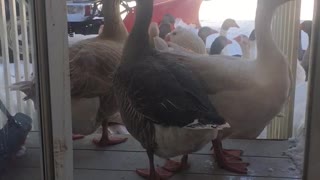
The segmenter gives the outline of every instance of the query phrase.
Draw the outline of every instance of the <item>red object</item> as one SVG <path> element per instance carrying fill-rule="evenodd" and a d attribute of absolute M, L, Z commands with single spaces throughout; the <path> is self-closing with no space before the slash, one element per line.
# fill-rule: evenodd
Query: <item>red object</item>
<path fill-rule="evenodd" d="M 181 18 L 185 23 L 190 24 L 194 24 L 199 27 L 200 27 L 199 16 L 199 11 L 201 4 L 203 0 L 154 0 L 154 6 L 153 13 L 152 22 L 156 22 L 159 24 L 165 14 L 170 14 L 176 18 Z M 135 18 L 135 7 L 129 11 L 129 12 L 123 21 L 128 31 L 129 32 L 130 32 L 134 24 Z"/>
<path fill-rule="evenodd" d="M 85 8 L 85 16 L 90 16 L 91 14 L 91 5 L 86 5 Z"/>

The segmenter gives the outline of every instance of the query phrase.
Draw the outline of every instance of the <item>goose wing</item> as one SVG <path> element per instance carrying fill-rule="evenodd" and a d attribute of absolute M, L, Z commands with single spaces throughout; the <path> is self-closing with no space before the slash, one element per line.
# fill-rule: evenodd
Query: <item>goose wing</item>
<path fill-rule="evenodd" d="M 167 126 L 175 126 L 184 127 L 195 123 L 201 125 L 216 125 L 225 123 L 223 118 L 219 116 L 215 109 L 211 104 L 200 83 L 194 76 L 191 71 L 182 65 L 169 60 L 163 59 L 159 56 L 155 58 L 152 55 L 145 63 L 141 63 L 133 68 L 133 69 L 139 73 L 132 73 L 135 75 L 131 79 L 129 86 L 128 97 L 136 111 L 142 114 L 155 123 Z"/>

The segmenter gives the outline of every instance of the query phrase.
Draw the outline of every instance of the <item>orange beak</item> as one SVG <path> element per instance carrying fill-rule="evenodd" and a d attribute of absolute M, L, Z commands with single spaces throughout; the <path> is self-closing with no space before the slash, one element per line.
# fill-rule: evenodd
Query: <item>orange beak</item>
<path fill-rule="evenodd" d="M 232 39 L 236 40 L 234 41 L 240 42 L 241 40 L 241 36 L 238 36 Z"/>

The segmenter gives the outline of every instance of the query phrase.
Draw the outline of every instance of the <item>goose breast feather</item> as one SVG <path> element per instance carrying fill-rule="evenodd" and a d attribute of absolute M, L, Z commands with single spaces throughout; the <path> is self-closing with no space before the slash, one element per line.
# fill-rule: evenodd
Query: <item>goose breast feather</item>
<path fill-rule="evenodd" d="M 104 95 L 110 91 L 112 86 L 112 75 L 118 64 L 121 58 L 122 47 L 119 43 L 115 43 L 111 41 L 106 42 L 104 41 L 91 41 L 82 42 L 69 48 L 70 54 L 70 67 L 71 89 L 71 93 L 72 97 L 79 97 L 90 98 Z"/>

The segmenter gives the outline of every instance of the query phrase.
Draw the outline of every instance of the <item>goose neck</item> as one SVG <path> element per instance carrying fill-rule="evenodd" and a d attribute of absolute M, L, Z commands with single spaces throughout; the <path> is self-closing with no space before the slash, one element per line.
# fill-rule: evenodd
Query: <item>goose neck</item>
<path fill-rule="evenodd" d="M 275 61 L 280 61 L 278 60 L 283 59 L 280 51 L 274 41 L 272 35 L 271 28 L 271 24 L 273 16 L 274 13 L 278 6 L 287 1 L 288 0 L 258 0 L 256 13 L 255 28 L 256 37 L 257 53 L 257 57 L 259 61 L 263 61 L 266 63 L 270 63 L 274 65 Z M 270 54 L 272 51 L 272 55 Z"/>
<path fill-rule="evenodd" d="M 100 37 L 104 39 L 110 39 L 115 40 L 120 42 L 124 42 L 126 39 L 128 35 L 128 33 L 120 15 L 120 0 L 103 0 L 103 5 L 102 10 L 104 17 L 104 27 Z"/>
<path fill-rule="evenodd" d="M 136 57 L 146 52 L 149 52 L 150 48 L 151 48 L 149 44 L 149 36 L 148 31 L 150 23 L 152 18 L 153 8 L 153 0 L 137 0 L 136 12 L 136 16 L 135 20 L 134 25 L 124 48 L 124 60 L 132 59 L 136 59 Z"/>

